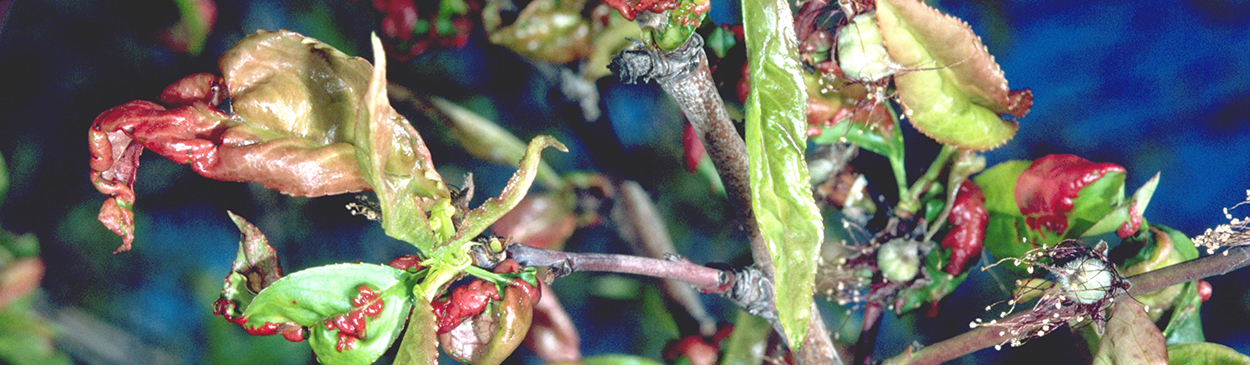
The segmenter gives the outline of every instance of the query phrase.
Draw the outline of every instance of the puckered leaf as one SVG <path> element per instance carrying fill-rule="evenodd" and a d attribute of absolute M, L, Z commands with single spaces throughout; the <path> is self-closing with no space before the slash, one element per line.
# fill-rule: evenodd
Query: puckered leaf
<path fill-rule="evenodd" d="M 744 25 L 752 86 L 746 104 L 746 143 L 749 155 L 752 204 L 754 215 L 770 251 L 775 271 L 775 302 L 779 320 L 788 343 L 796 349 L 804 342 L 808 329 L 817 258 L 823 237 L 823 221 L 812 197 L 809 177 L 805 161 L 807 93 L 799 61 L 792 16 L 786 2 L 771 0 L 749 0 L 743 2 Z"/>
<path fill-rule="evenodd" d="M 1125 171 L 1123 167 L 1110 163 L 1095 163 L 1074 155 L 1049 155 L 1036 160 L 1019 175 L 1014 191 L 1016 201 L 1030 228 L 1048 234 L 1064 235 L 1070 231 L 1081 234 L 1112 211 L 1113 207 L 1123 201 Z"/>
<path fill-rule="evenodd" d="M 282 333 L 290 339 L 289 331 L 302 331 L 306 327 L 312 332 L 308 337 L 310 346 L 323 364 L 370 364 L 379 357 L 399 335 L 412 303 L 412 274 L 389 266 L 368 264 L 339 264 L 313 268 L 293 273 L 280 279 L 258 294 L 244 312 L 244 328 L 254 335 L 266 335 Z"/>
<path fill-rule="evenodd" d="M 1231 348 L 1220 344 L 1204 342 L 1196 342 L 1177 345 L 1168 347 L 1167 352 L 1170 364 L 1203 365 L 1228 365 L 1245 364 L 1250 363 L 1250 356 L 1242 354 Z"/>
<path fill-rule="evenodd" d="M 877 20 L 887 51 L 896 64 L 910 68 L 935 68 L 900 72 L 894 79 L 899 99 L 904 106 L 905 114 L 920 131 L 942 143 L 978 151 L 996 148 L 1012 138 L 1018 128 L 1017 122 L 1001 119 L 998 115 L 1007 114 L 1022 118 L 1033 104 L 1030 90 L 1009 91 L 1003 72 L 968 25 L 957 18 L 946 15 L 916 0 L 882 0 L 877 3 Z"/>
<path fill-rule="evenodd" d="M 367 88 L 360 102 L 362 107 L 356 110 L 353 140 L 360 169 L 364 178 L 377 194 L 382 212 L 382 225 L 387 235 L 412 244 L 429 255 L 436 245 L 450 237 L 452 232 L 450 193 L 433 165 L 422 138 L 410 124 L 390 106 L 386 88 L 386 58 L 379 38 L 375 34 L 372 38 L 375 62 Z"/>
<path fill-rule="evenodd" d="M 368 182 L 358 166 L 359 138 L 356 131 L 359 117 L 372 110 L 386 117 L 389 139 L 376 142 L 389 143 L 386 172 L 395 176 L 428 207 L 449 194 L 414 129 L 387 105 L 366 108 L 364 95 L 371 79 L 371 68 L 366 60 L 348 56 L 320 42 L 289 31 L 269 32 L 261 31 L 242 40 L 220 58 L 221 77 L 208 74 L 190 75 L 167 88 L 160 98 L 164 105 L 138 100 L 105 111 L 96 118 L 89 132 L 92 182 L 100 192 L 110 196 L 102 206 L 99 220 L 124 239 L 119 251 L 128 250 L 133 238 L 133 185 L 140 155 L 145 147 L 178 163 L 189 164 L 196 173 L 218 180 L 253 182 L 295 196 L 320 196 L 376 189 L 377 182 Z M 233 115 L 218 110 L 229 99 Z"/>
<path fill-rule="evenodd" d="M 1094 357 L 1093 364 L 1098 365 L 1124 365 L 1167 364 L 1169 352 L 1165 345 L 1164 337 L 1143 310 L 1141 305 L 1129 297 L 1122 297 L 1124 301 L 1118 301 L 1114 306 L 1106 327 L 1106 332 L 1099 343 L 1098 350 Z"/>
<path fill-rule="evenodd" d="M 1122 265 L 1121 274 L 1125 276 L 1132 276 L 1159 269 L 1192 259 L 1197 257 L 1197 251 L 1187 239 L 1182 242 L 1175 242 L 1167 232 L 1153 227 L 1144 241 L 1131 238 L 1126 240 L 1117 249 L 1133 247 L 1141 247 L 1135 256 L 1130 258 Z M 1167 310 L 1172 309 L 1175 302 L 1180 298 L 1185 284 L 1178 284 L 1149 293 L 1136 295 L 1135 299 L 1147 307 L 1147 311 L 1153 321 L 1157 321 Z M 1186 257 L 1191 251 L 1194 256 Z M 1180 246 L 1188 246 L 1187 250 Z"/>

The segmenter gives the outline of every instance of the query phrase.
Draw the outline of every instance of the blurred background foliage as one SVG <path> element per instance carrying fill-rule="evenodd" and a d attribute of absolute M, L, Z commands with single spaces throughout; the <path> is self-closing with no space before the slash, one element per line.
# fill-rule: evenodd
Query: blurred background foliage
<path fill-rule="evenodd" d="M 216 1 L 211 32 L 195 22 L 194 0 L 84 1 L 0 0 L 0 121 L 0 151 L 8 165 L 9 188 L 0 213 L 0 228 L 37 239 L 47 268 L 42 287 L 31 305 L 59 335 L 57 344 L 80 363 L 313 363 L 308 347 L 276 338 L 250 337 L 233 325 L 212 316 L 210 306 L 233 259 L 239 235 L 224 213 L 228 209 L 250 219 L 268 235 L 288 271 L 336 262 L 384 262 L 413 249 L 385 236 L 377 224 L 346 213 L 354 197 L 292 198 L 252 185 L 208 180 L 153 154 L 145 154 L 138 177 L 137 238 L 132 252 L 112 255 L 120 241 L 94 219 L 102 199 L 87 180 L 86 130 L 98 112 L 131 100 L 154 100 L 165 86 L 192 72 L 216 72 L 216 56 L 256 29 L 289 29 L 314 37 L 356 56 L 367 54 L 368 38 L 384 17 L 367 0 Z M 1033 89 L 1036 103 L 1013 141 L 987 154 L 989 165 L 1009 159 L 1033 159 L 1049 153 L 1069 153 L 1128 168 L 1127 187 L 1134 190 L 1158 170 L 1163 176 L 1146 218 L 1194 235 L 1225 220 L 1220 209 L 1241 201 L 1250 181 L 1250 116 L 1250 3 L 1236 0 L 1147 1 L 1096 3 L 1021 1 L 943 0 L 935 5 L 969 22 L 1005 70 L 1012 87 Z M 747 263 L 746 249 L 726 222 L 726 203 L 711 197 L 709 181 L 682 169 L 681 120 L 676 106 L 653 85 L 623 85 L 612 76 L 598 81 L 603 117 L 587 122 L 576 102 L 563 96 L 557 67 L 531 63 L 505 48 L 490 43 L 479 24 L 461 49 L 434 47 L 407 61 L 391 63 L 391 81 L 454 101 L 500 123 L 523 139 L 550 133 L 570 146 L 571 153 L 545 155 L 558 171 L 597 170 L 615 178 L 639 180 L 658 203 L 681 254 L 696 262 Z M 577 274 L 554 284 L 582 335 L 582 354 L 631 353 L 657 359 L 664 343 L 680 334 L 653 281 L 622 276 Z M 887 316 L 876 347 L 879 354 L 895 354 L 914 341 L 929 343 L 961 333 L 986 304 L 1005 296 L 993 278 L 975 272 L 941 307 L 941 317 Z M 1250 273 L 1244 270 L 1212 280 L 1215 295 L 1202 308 L 1207 339 L 1250 354 Z M 452 185 L 472 171 L 480 197 L 496 195 L 513 168 L 473 160 L 419 112 L 398 107 L 427 139 L 440 170 Z M 1064 363 L 1073 345 L 1069 337 L 1049 336 L 1020 349 L 988 350 L 959 361 L 1001 362 L 1040 355 Z M 579 229 L 566 249 L 587 252 L 628 253 L 630 249 L 608 228 Z M 923 169 L 936 147 L 908 129 L 910 174 Z M 885 161 L 864 155 L 855 164 L 879 184 L 891 185 Z M 737 1 L 713 1 L 712 22 L 735 24 Z M 717 319 L 732 320 L 732 308 L 721 299 L 705 299 Z M 832 326 L 853 337 L 858 326 L 854 319 L 831 314 Z M 536 363 L 532 357 L 515 356 L 517 363 Z"/>

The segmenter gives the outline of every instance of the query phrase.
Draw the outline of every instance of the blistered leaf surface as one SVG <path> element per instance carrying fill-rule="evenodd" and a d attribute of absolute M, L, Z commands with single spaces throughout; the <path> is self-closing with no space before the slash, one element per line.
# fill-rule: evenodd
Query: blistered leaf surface
<path fill-rule="evenodd" d="M 996 148 L 1012 138 L 1019 126 L 1015 121 L 1001 119 L 998 115 L 1007 114 L 1022 118 L 1033 104 L 1030 90 L 1010 91 L 1001 69 L 969 26 L 957 18 L 943 14 L 919 1 L 911 0 L 882 0 L 877 3 L 877 19 L 889 56 L 901 67 L 919 69 L 905 71 L 895 76 L 894 82 L 906 115 L 920 131 L 942 143 L 978 151 Z"/>
<path fill-rule="evenodd" d="M 283 276 L 279 261 L 273 248 L 268 245 L 266 236 L 256 227 L 241 217 L 231 212 L 226 212 L 241 232 L 238 254 L 225 281 L 220 299 L 214 303 L 216 314 L 232 321 L 239 321 L 244 308 L 248 307 L 255 295 L 279 279 Z"/>
<path fill-rule="evenodd" d="M 297 327 L 307 327 L 311 332 L 308 338 L 313 351 L 323 363 L 348 364 L 370 364 L 387 349 L 402 329 L 411 305 L 411 274 L 389 266 L 368 264 L 340 264 L 313 268 L 293 273 L 280 279 L 258 294 L 244 312 L 244 328 L 256 336 L 304 330 Z"/>
<path fill-rule="evenodd" d="M 787 3 L 773 0 L 748 0 L 743 2 L 744 24 L 752 84 L 746 104 L 746 143 L 749 155 L 753 213 L 770 251 L 775 271 L 776 310 L 788 343 L 797 349 L 807 334 L 819 246 L 823 238 L 823 222 L 812 196 L 805 159 L 807 93 L 798 56 L 792 17 Z"/>
<path fill-rule="evenodd" d="M 1030 228 L 1036 230 L 1061 235 L 1069 231 L 1070 225 L 1084 225 L 1076 232 L 1083 232 L 1095 222 L 1111 212 L 1113 205 L 1123 200 L 1124 168 L 1111 163 L 1095 163 L 1077 156 L 1055 154 L 1037 159 L 1019 175 L 1014 191 L 1016 201 Z"/>

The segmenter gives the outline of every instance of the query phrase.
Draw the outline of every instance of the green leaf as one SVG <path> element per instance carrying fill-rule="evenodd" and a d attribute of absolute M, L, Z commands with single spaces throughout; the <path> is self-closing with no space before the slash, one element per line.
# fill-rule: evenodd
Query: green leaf
<path fill-rule="evenodd" d="M 482 116 L 449 101 L 435 96 L 430 98 L 431 105 L 445 113 L 446 118 L 433 118 L 445 122 L 444 127 L 464 149 L 477 158 L 497 163 L 518 167 L 526 152 L 526 144 L 508 131 Z M 556 172 L 545 161 L 540 161 L 537 172 L 537 178 L 548 190 L 554 190 L 563 186 L 564 182 Z"/>
<path fill-rule="evenodd" d="M 553 137 L 545 135 L 541 135 L 531 140 L 519 164 L 520 168 L 509 180 L 499 197 L 489 199 L 480 206 L 467 213 L 460 225 L 456 237 L 457 242 L 466 242 L 474 238 L 518 204 L 527 193 L 537 173 L 541 158 L 541 151 L 548 147 L 553 147 L 563 152 L 567 152 L 567 148 Z"/>
<path fill-rule="evenodd" d="M 354 135 L 357 162 L 365 179 L 377 194 L 382 209 L 382 225 L 387 235 L 411 243 L 428 256 L 438 243 L 446 242 L 446 229 L 440 234 L 431 227 L 451 227 L 451 211 L 442 210 L 442 214 L 427 216 L 426 212 L 439 205 L 448 205 L 450 193 L 435 169 L 420 135 L 389 104 L 386 86 L 386 60 L 380 40 L 375 33 L 372 37 L 375 64 L 363 100 L 364 106 L 356 116 Z"/>
<path fill-rule="evenodd" d="M 662 363 L 652 359 L 630 355 L 613 354 L 609 355 L 603 355 L 587 357 L 582 359 L 581 363 L 585 365 L 662 365 Z"/>
<path fill-rule="evenodd" d="M 1030 234 L 1024 218 L 1017 204 L 1014 191 L 1019 175 L 1030 166 L 1031 161 L 1023 160 L 1013 160 L 1000 163 L 984 171 L 972 179 L 981 187 L 986 198 L 985 204 L 989 214 L 984 245 L 987 252 L 995 258 L 1020 257 L 1027 251 L 1034 248 L 1032 241 L 1026 241 L 1026 237 L 1031 240 L 1040 239 Z M 1020 273 L 1026 272 L 1022 266 L 1006 265 L 1010 270 Z M 1053 240 L 1059 238 L 1053 234 L 1049 236 Z"/>
<path fill-rule="evenodd" d="M 1140 218 L 1149 205 L 1151 198 L 1157 187 L 1160 175 L 1157 173 L 1141 187 L 1126 201 L 1120 204 L 1080 235 L 1083 236 L 1093 236 L 1116 231 L 1134 216 Z"/>
<path fill-rule="evenodd" d="M 877 22 L 889 55 L 899 66 L 911 68 L 937 68 L 903 72 L 895 76 L 894 83 L 905 114 L 919 131 L 942 143 L 976 151 L 983 151 L 996 148 L 1012 138 L 1019 127 L 1015 121 L 1000 119 L 999 114 L 1009 113 L 1021 118 L 1032 104 L 1031 91 L 1009 92 L 1002 71 L 967 24 L 956 18 L 945 15 L 921 2 L 913 0 L 883 0 L 877 2 Z"/>
<path fill-rule="evenodd" d="M 957 276 L 944 271 L 942 265 L 949 262 L 949 250 L 934 248 L 926 255 L 923 270 L 927 271 L 931 281 L 926 285 L 919 287 L 907 287 L 900 294 L 900 300 L 895 303 L 895 310 L 899 315 L 918 308 L 924 303 L 936 302 L 953 292 L 967 277 L 970 272 L 966 271 Z"/>
<path fill-rule="evenodd" d="M 232 212 L 228 211 L 228 215 L 241 232 L 238 253 L 224 284 L 220 299 L 215 305 L 217 314 L 230 319 L 240 317 L 243 309 L 248 307 L 258 293 L 281 278 L 282 272 L 278 258 L 273 248 L 268 245 L 266 236 L 256 227 Z"/>
<path fill-rule="evenodd" d="M 1198 282 L 1186 283 L 1181 293 L 1178 297 L 1170 318 L 1163 332 L 1167 345 L 1171 346 L 1184 343 L 1201 342 L 1205 341 L 1200 312 L 1202 301 L 1198 293 Z"/>
<path fill-rule="evenodd" d="M 1063 235 L 1068 238 L 1076 238 L 1080 237 L 1098 222 L 1108 215 L 1119 205 L 1124 202 L 1124 182 L 1126 174 L 1120 170 L 1107 173 L 1097 180 L 1080 189 L 1077 198 L 1073 199 L 1073 209 L 1067 213 L 1068 228 Z"/>
<path fill-rule="evenodd" d="M 433 365 L 438 363 L 438 340 L 436 332 L 436 318 L 429 302 L 419 296 L 414 302 L 414 306 L 411 317 L 407 325 L 407 330 L 401 343 L 395 361 L 395 365 Z"/>
<path fill-rule="evenodd" d="M 1169 359 L 1169 364 L 1184 365 L 1237 365 L 1250 363 L 1250 357 L 1240 353 L 1226 346 L 1220 344 L 1204 342 L 1188 343 L 1168 347 L 1167 351 Z"/>
<path fill-rule="evenodd" d="M 280 279 L 258 294 L 243 313 L 247 320 L 243 326 L 251 331 L 276 325 L 280 328 L 293 323 L 310 329 L 309 343 L 321 362 L 327 364 L 370 364 L 388 348 L 403 328 L 403 320 L 408 316 L 412 295 L 412 274 L 389 266 L 369 264 L 338 264 L 313 268 L 293 273 Z M 327 323 L 334 323 L 338 316 L 353 316 L 364 317 L 364 334 L 358 339 L 342 340 L 338 328 L 327 329 Z M 382 310 L 373 316 L 358 314 L 362 309 L 381 301 Z M 358 306 L 353 303 L 363 298 L 362 285 L 376 294 L 376 298 Z M 342 346 L 344 351 L 339 351 L 340 341 L 355 342 L 355 346 Z"/>
<path fill-rule="evenodd" d="M 762 363 L 765 357 L 769 337 L 773 331 L 773 327 L 763 318 L 743 311 L 739 311 L 734 324 L 733 330 L 724 346 L 724 354 L 721 360 L 722 365 L 758 365 Z"/>
<path fill-rule="evenodd" d="M 806 117 L 807 97 L 790 10 L 783 2 L 763 0 L 748 0 L 743 2 L 744 24 L 752 84 L 746 104 L 746 143 L 749 155 L 752 208 L 763 237 L 769 248 L 773 263 L 778 317 L 788 344 L 797 350 L 807 336 L 817 259 L 823 236 L 823 222 L 811 194 L 809 176 L 803 154 L 806 148 Z"/>
<path fill-rule="evenodd" d="M 1010 160 L 998 164 L 984 171 L 973 179 L 982 189 L 986 198 L 986 207 L 989 212 L 1017 216 L 1022 216 L 1015 197 L 1015 188 L 1019 175 L 1030 166 L 1031 161 L 1025 160 Z"/>
<path fill-rule="evenodd" d="M 1129 297 L 1123 297 L 1124 300 L 1116 302 L 1112 310 L 1111 316 L 1106 326 L 1106 332 L 1099 344 L 1097 352 L 1094 356 L 1093 365 L 1124 365 L 1164 364 L 1168 363 L 1168 352 L 1162 334 L 1146 314 L 1138 302 Z"/>
<path fill-rule="evenodd" d="M 737 42 L 731 31 L 723 27 L 714 27 L 707 39 L 706 44 L 718 58 L 724 58 L 730 48 L 732 48 Z"/>

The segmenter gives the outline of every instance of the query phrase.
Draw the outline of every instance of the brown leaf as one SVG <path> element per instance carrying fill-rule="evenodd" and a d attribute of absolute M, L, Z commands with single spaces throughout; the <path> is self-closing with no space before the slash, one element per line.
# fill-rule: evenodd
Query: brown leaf
<path fill-rule="evenodd" d="M 541 298 L 534 308 L 532 324 L 524 343 L 546 363 L 577 362 L 581 360 L 580 345 L 580 338 L 568 314 L 563 308 L 555 294 L 548 285 L 540 281 Z"/>
<path fill-rule="evenodd" d="M 1092 364 L 1098 365 L 1141 364 L 1168 364 L 1168 354 L 1163 335 L 1146 314 L 1140 303 L 1128 296 L 1121 296 L 1119 301 L 1113 306 L 1112 313 Z"/>

